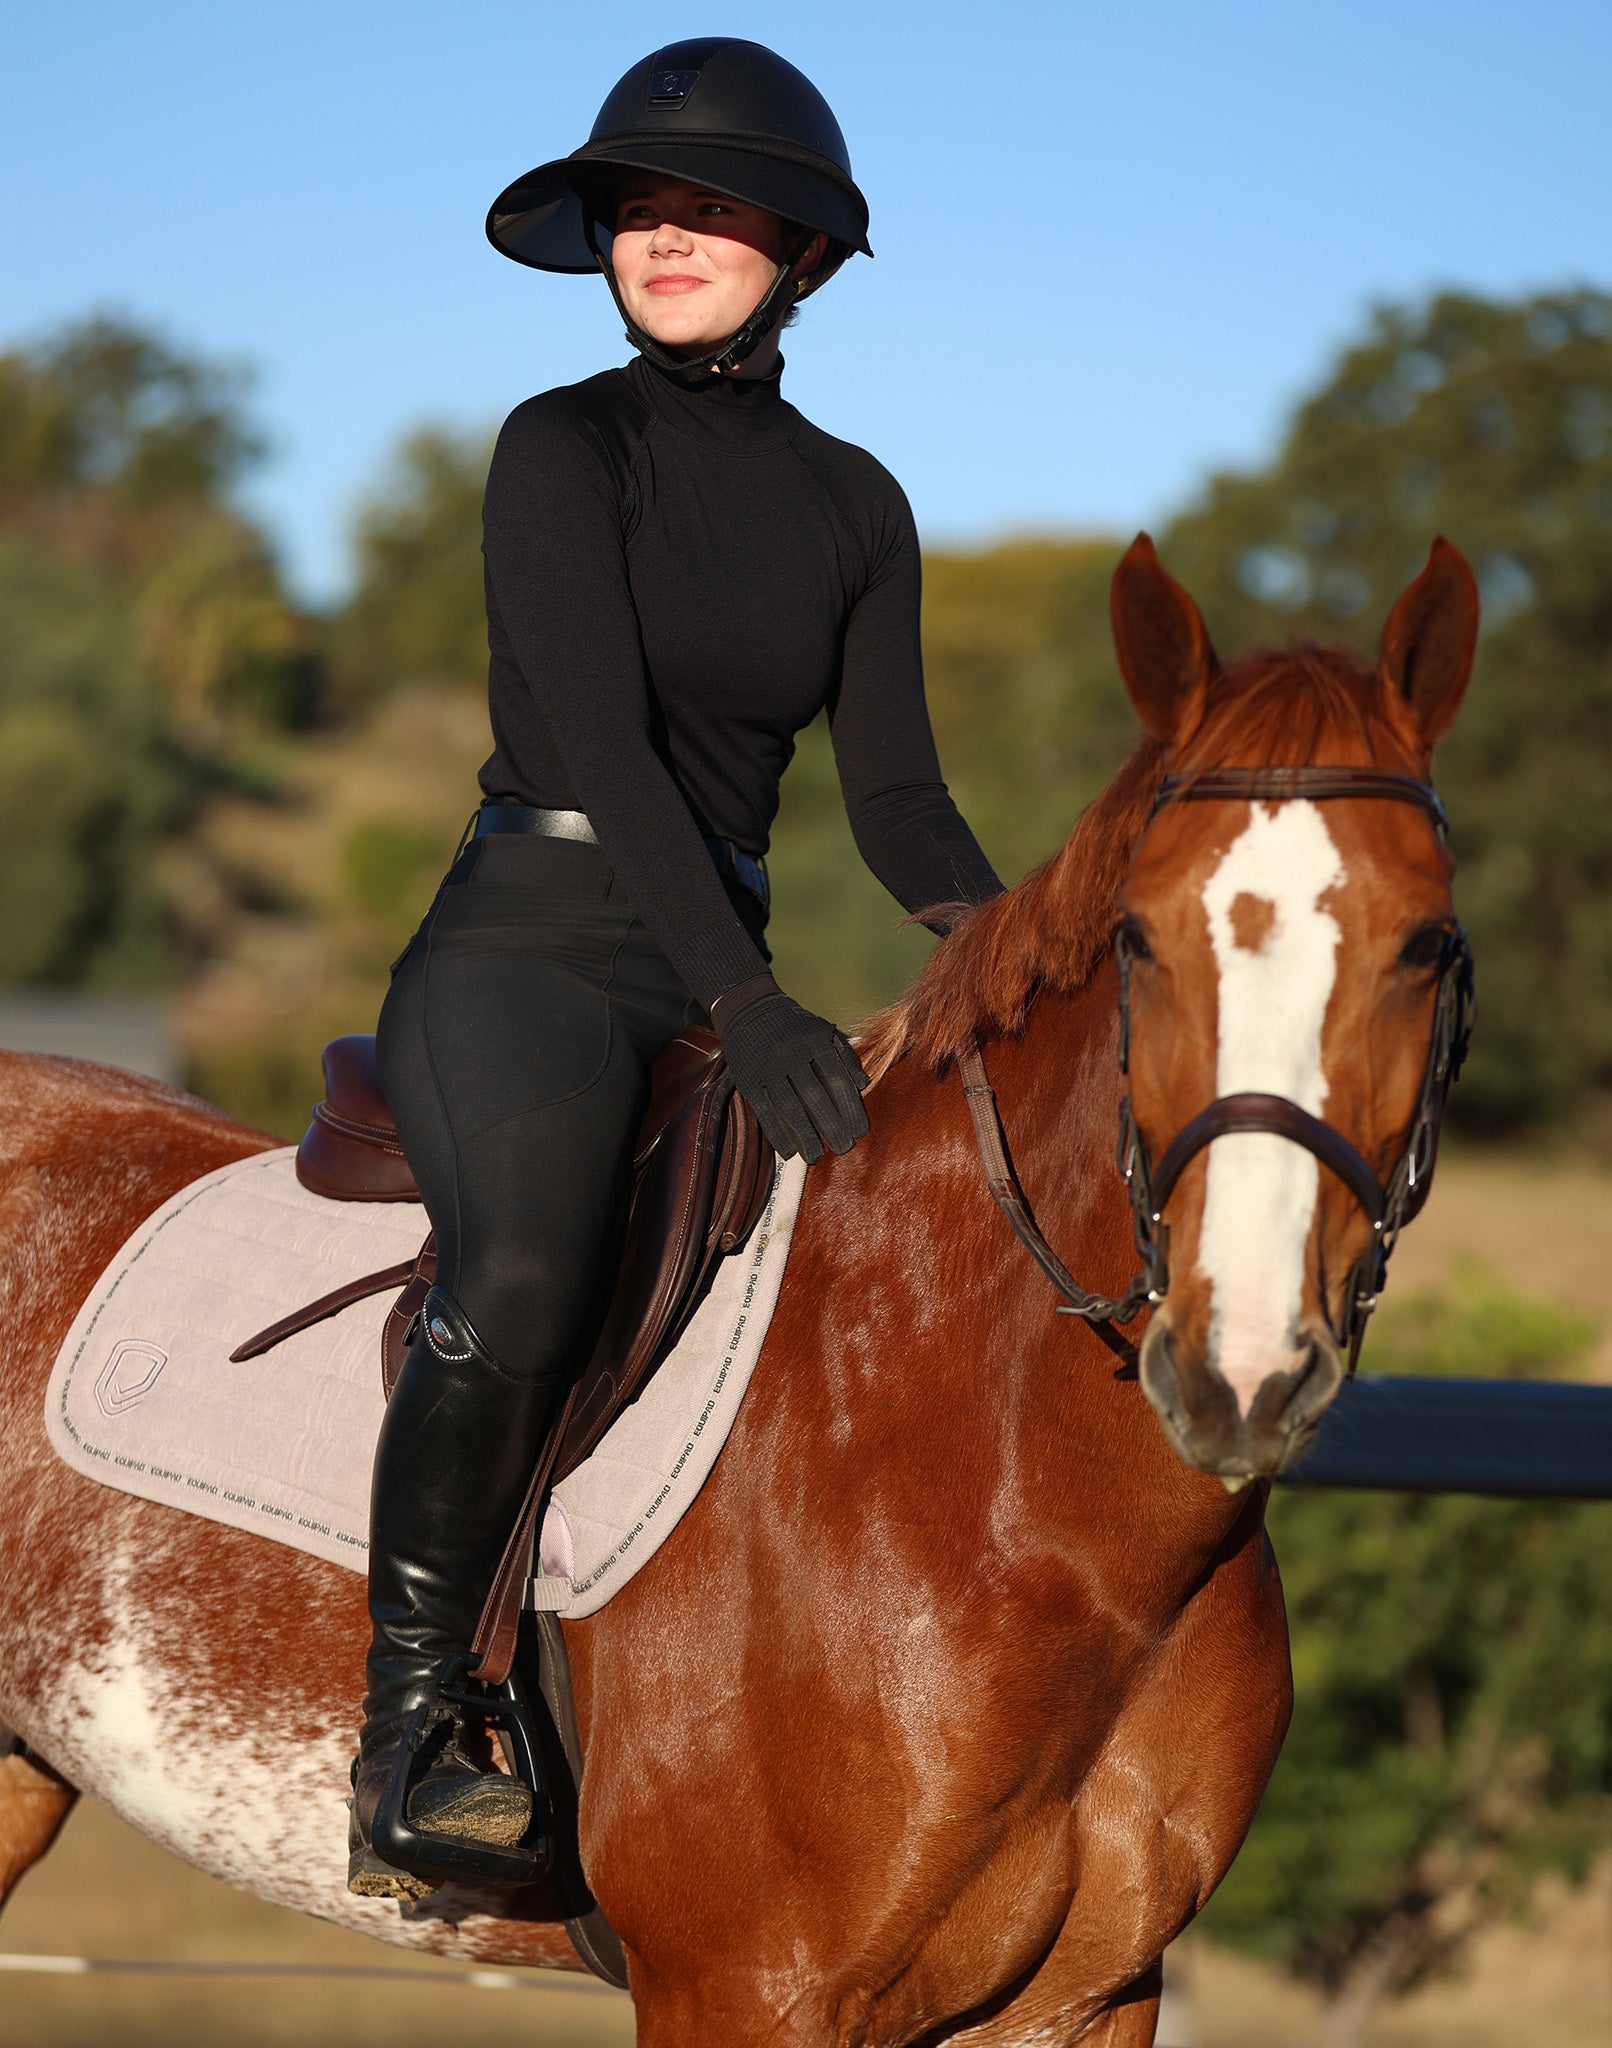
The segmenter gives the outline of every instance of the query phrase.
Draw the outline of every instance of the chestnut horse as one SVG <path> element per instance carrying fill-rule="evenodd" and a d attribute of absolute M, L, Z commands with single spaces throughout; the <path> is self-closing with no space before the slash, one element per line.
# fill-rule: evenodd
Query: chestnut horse
<path fill-rule="evenodd" d="M 990 1200 L 955 1063 L 973 1040 L 983 1045 L 1020 1175 L 1045 1233 L 1088 1285 L 1118 1293 L 1134 1266 L 1131 1213 L 1112 1159 L 1119 1077 L 1113 930 L 1124 889 L 1135 1114 L 1154 1153 L 1217 1092 L 1260 1087 L 1329 1115 L 1381 1176 L 1405 1144 L 1436 1006 L 1431 934 L 1451 928 L 1448 859 L 1431 823 L 1406 803 L 1217 800 L 1153 810 L 1163 774 L 1277 763 L 1372 764 L 1419 778 L 1466 685 L 1477 621 L 1471 573 L 1442 543 L 1391 616 L 1376 669 L 1313 646 L 1217 665 L 1197 610 L 1141 539 L 1114 580 L 1118 661 L 1146 735 L 1055 858 L 962 923 L 863 1044 L 878 1078 L 871 1140 L 812 1171 L 779 1307 L 731 1442 L 695 1505 L 647 1570 L 592 1619 L 566 1626 L 587 1760 L 579 1829 L 588 1878 L 624 1943 L 643 2046 L 1151 2043 L 1165 1946 L 1205 1902 L 1242 1842 L 1285 1732 L 1291 1691 L 1281 1591 L 1263 1526 L 1266 1474 L 1299 1448 L 1337 1382 L 1336 1291 L 1370 1232 L 1352 1196 L 1279 1135 L 1222 1136 L 1185 1167 L 1168 1201 L 1173 1286 L 1145 1341 L 1143 1383 L 1056 1300 Z M 134 1223 L 191 1179 L 271 1142 L 185 1095 L 66 1059 L 5 1059 L 5 1157 L 1 1162 L 0 1713 L 26 1744 L 0 1767 L 0 1872 L 10 1881 L 44 1849 L 79 1787 L 182 1856 L 238 1885 L 395 1942 L 485 1961 L 576 1966 L 565 1935 L 530 1898 L 441 1892 L 410 1914 L 345 1893 L 345 1799 L 368 1631 L 360 1576 L 85 1481 L 48 1449 L 40 1409 L 51 1361 L 80 1300 Z"/>

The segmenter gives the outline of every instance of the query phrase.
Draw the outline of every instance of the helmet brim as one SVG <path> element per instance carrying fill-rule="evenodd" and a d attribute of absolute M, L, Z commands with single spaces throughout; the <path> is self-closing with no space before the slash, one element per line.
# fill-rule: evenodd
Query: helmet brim
<path fill-rule="evenodd" d="M 812 165 L 755 149 L 656 137 L 588 144 L 570 156 L 537 167 L 509 185 L 494 202 L 486 222 L 487 237 L 502 254 L 531 267 L 566 274 L 590 274 L 598 268 L 588 241 L 583 193 L 599 182 L 601 172 L 635 170 L 657 172 L 752 204 L 825 235 L 848 251 L 873 256 L 866 234 L 868 211 L 859 189 Z"/>

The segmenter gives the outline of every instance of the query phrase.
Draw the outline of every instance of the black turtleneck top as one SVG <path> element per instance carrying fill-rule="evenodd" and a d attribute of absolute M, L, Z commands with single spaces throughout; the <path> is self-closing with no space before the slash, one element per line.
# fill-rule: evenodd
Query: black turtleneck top
<path fill-rule="evenodd" d="M 1001 886 L 941 780 L 924 699 L 919 634 L 920 556 L 911 512 L 897 483 L 869 454 L 820 431 L 780 396 L 779 379 L 713 379 L 692 391 L 642 361 L 527 400 L 505 422 L 491 465 L 483 514 L 494 751 L 479 777 L 487 795 L 585 812 L 643 920 L 703 1003 L 765 968 L 720 881 L 701 834 L 719 835 L 763 856 L 795 735 L 826 705 L 851 828 L 866 863 L 906 910 L 992 895 Z"/>

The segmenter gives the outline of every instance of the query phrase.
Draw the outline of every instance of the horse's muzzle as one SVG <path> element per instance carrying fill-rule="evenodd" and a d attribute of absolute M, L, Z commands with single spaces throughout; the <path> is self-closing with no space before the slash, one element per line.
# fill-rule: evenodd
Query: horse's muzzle
<path fill-rule="evenodd" d="M 1303 1455 L 1346 1374 L 1342 1357 L 1333 1336 L 1321 1324 L 1308 1324 L 1300 1331 L 1301 1359 L 1293 1369 L 1273 1371 L 1259 1385 L 1245 1415 L 1234 1391 L 1207 1351 L 1184 1345 L 1164 1312 L 1155 1316 L 1140 1350 L 1140 1381 L 1173 1446 L 1188 1464 L 1232 1482 L 1275 1476 Z"/>

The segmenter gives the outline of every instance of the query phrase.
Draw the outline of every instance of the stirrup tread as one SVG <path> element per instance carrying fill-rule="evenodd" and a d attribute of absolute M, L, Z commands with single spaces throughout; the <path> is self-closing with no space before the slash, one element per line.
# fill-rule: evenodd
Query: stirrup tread
<path fill-rule="evenodd" d="M 359 1845 L 350 1852 L 347 1891 L 356 1896 L 414 1904 L 440 1887 L 435 1883 L 388 1865 L 367 1845 Z"/>

